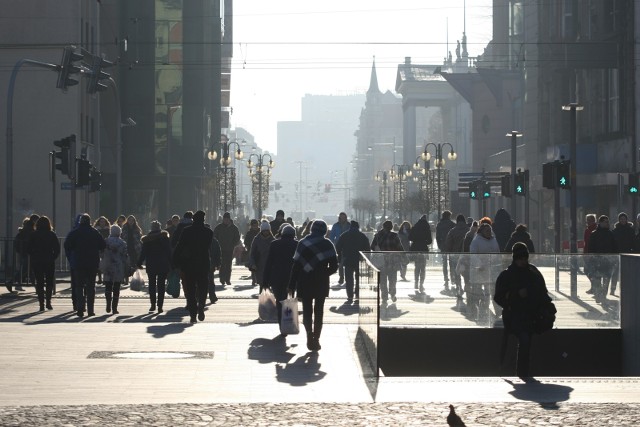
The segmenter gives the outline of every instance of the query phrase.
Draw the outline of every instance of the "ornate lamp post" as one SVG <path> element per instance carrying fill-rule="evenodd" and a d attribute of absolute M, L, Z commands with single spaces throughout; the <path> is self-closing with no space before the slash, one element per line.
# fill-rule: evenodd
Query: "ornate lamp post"
<path fill-rule="evenodd" d="M 218 186 L 222 185 L 222 189 L 217 193 L 223 197 L 219 202 L 225 212 L 229 212 L 229 205 L 231 205 L 232 211 L 236 207 L 236 176 L 234 167 L 229 167 L 232 161 L 230 155 L 230 149 L 234 144 L 236 148 L 234 157 L 238 160 L 243 159 L 244 155 L 237 141 L 230 141 L 225 135 L 221 135 L 220 146 L 221 144 L 221 153 L 220 164 L 222 168 L 218 170 L 218 178 L 217 182 Z M 212 161 L 218 159 L 218 154 L 212 147 L 207 155 L 208 159 Z"/>
<path fill-rule="evenodd" d="M 438 218 L 441 217 L 443 197 L 442 196 L 442 191 L 443 177 L 447 190 L 445 196 L 444 204 L 446 209 L 448 202 L 448 197 L 449 179 L 448 170 L 444 169 L 445 163 L 445 159 L 443 157 L 443 148 L 447 145 L 450 149 L 448 156 L 449 160 L 456 160 L 457 154 L 454 150 L 453 146 L 449 143 L 434 143 L 430 142 L 425 145 L 423 152 L 420 157 L 425 163 L 425 171 L 428 170 L 429 162 L 432 156 L 428 149 L 432 146 L 435 150 L 435 156 L 434 165 L 437 171 L 437 198 Z M 442 175 L 444 170 L 444 178 Z"/>
<path fill-rule="evenodd" d="M 383 210 L 383 214 L 382 221 L 386 220 L 386 212 L 388 204 L 388 200 L 389 192 L 387 184 L 388 180 L 388 176 L 387 171 L 378 171 L 375 176 L 375 180 L 382 183 L 379 190 L 379 200 Z"/>
<path fill-rule="evenodd" d="M 262 217 L 262 213 L 268 206 L 269 179 L 271 174 L 271 169 L 275 167 L 275 163 L 270 155 L 267 153 L 265 154 L 251 154 L 247 162 L 247 166 L 249 169 L 249 174 L 252 179 L 252 196 L 254 209 L 256 209 L 256 216 L 259 221 Z M 265 166 L 264 161 L 268 157 L 269 161 Z M 256 158 L 256 163 L 251 159 Z"/>
<path fill-rule="evenodd" d="M 398 213 L 400 223 L 404 218 L 403 213 L 407 190 L 407 181 L 413 174 L 410 166 L 393 164 L 389 173 L 390 178 L 394 183 L 394 208 Z"/>

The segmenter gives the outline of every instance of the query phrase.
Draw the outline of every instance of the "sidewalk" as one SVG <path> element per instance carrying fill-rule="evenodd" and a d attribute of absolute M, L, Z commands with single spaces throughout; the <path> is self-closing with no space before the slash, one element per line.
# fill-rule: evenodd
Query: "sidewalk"
<path fill-rule="evenodd" d="M 190 326 L 184 307 L 184 299 L 168 299 L 163 315 L 144 313 L 149 306 L 146 298 L 128 298 L 118 316 L 110 316 L 97 309 L 97 317 L 79 319 L 72 313 L 69 297 L 54 298 L 54 310 L 38 314 L 36 300 L 28 294 L 8 295 L 3 289 L 0 298 L 0 367 L 0 425 L 224 425 L 312 425 L 341 426 L 400 425 L 443 426 L 451 402 L 468 426 L 533 425 L 593 426 L 612 425 L 640 425 L 640 378 L 540 378 L 540 383 L 526 384 L 514 378 L 380 378 L 378 382 L 365 379 L 353 343 L 357 329 L 357 316 L 328 309 L 342 302 L 329 300 L 324 312 L 328 320 L 322 334 L 322 350 L 316 353 L 307 351 L 304 334 L 279 338 L 276 324 L 257 321 L 257 301 L 251 296 L 223 299 L 208 308 L 206 321 Z"/>

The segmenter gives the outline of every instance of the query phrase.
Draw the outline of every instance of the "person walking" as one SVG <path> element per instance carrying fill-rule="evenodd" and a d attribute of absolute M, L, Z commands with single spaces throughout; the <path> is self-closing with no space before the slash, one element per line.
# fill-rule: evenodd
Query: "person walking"
<path fill-rule="evenodd" d="M 508 212 L 503 208 L 499 208 L 493 220 L 492 228 L 501 252 L 509 252 L 511 251 L 505 247 L 516 227 L 516 225 Z"/>
<path fill-rule="evenodd" d="M 409 251 L 410 245 L 409 235 L 411 227 L 411 223 L 408 221 L 404 221 L 399 225 L 398 235 L 402 244 L 404 251 Z M 407 281 L 406 274 L 407 268 L 409 261 L 407 257 L 404 257 L 401 262 L 400 267 L 400 275 L 402 281 Z"/>
<path fill-rule="evenodd" d="M 36 279 L 36 291 L 39 303 L 39 311 L 45 311 L 45 300 L 48 311 L 53 309 L 51 302 L 52 294 L 55 284 L 55 260 L 59 257 L 60 251 L 60 244 L 56 233 L 52 230 L 52 226 L 48 217 L 42 216 L 37 221 L 35 231 L 30 234 L 28 245 L 28 253 L 30 257 L 31 266 Z"/>
<path fill-rule="evenodd" d="M 626 213 L 622 212 L 618 216 L 618 222 L 615 224 L 612 232 L 615 240 L 617 253 L 632 253 L 634 248 L 635 234 L 633 226 L 633 223 L 629 222 Z M 614 262 L 612 271 L 610 291 L 610 295 L 615 295 L 619 273 L 619 263 Z"/>
<path fill-rule="evenodd" d="M 260 232 L 253 240 L 249 257 L 249 269 L 255 274 L 256 282 L 260 287 L 260 291 L 264 288 L 266 288 L 263 281 L 265 268 L 266 268 L 268 255 L 271 242 L 275 240 L 269 222 L 263 221 L 260 225 Z"/>
<path fill-rule="evenodd" d="M 215 304 L 218 300 L 216 293 L 214 275 L 215 277 L 215 271 L 220 269 L 221 263 L 221 251 L 219 243 L 215 237 L 213 237 L 211 242 L 210 249 L 210 270 L 208 276 L 208 286 L 209 300 L 211 304 Z M 205 227 L 211 229 L 211 225 L 205 222 Z"/>
<path fill-rule="evenodd" d="M 440 219 L 436 226 L 436 241 L 442 257 L 442 268 L 444 279 L 444 290 L 448 292 L 449 290 L 449 274 L 448 263 L 449 265 L 448 257 L 445 251 L 444 252 L 446 238 L 449 232 L 456 225 L 451 219 L 452 212 L 445 210 L 441 215 Z"/>
<path fill-rule="evenodd" d="M 167 277 L 171 269 L 171 256 L 172 252 L 169 232 L 161 230 L 161 224 L 157 221 L 151 222 L 151 229 L 149 233 L 141 238 L 142 247 L 140 256 L 136 263 L 139 269 L 145 263 L 148 279 L 149 289 L 150 307 L 149 312 L 155 312 L 157 307 L 158 313 L 162 313 Z"/>
<path fill-rule="evenodd" d="M 462 249 L 463 254 L 461 254 L 456 268 L 464 280 L 464 285 L 463 289 L 467 294 L 467 301 L 468 299 L 468 293 L 471 288 L 470 277 L 470 246 L 477 233 L 478 227 L 478 222 L 472 220 L 470 223 L 468 218 L 466 223 L 469 225 L 469 229 L 463 240 Z"/>
<path fill-rule="evenodd" d="M 122 230 L 118 225 L 112 225 L 110 229 L 110 236 L 105 240 L 106 247 L 103 252 L 100 268 L 103 273 L 103 278 L 105 286 L 106 313 L 119 314 L 118 307 L 121 285 L 126 278 L 130 263 L 128 258 L 129 254 L 127 243 L 121 238 Z"/>
<path fill-rule="evenodd" d="M 586 261 L 593 263 L 592 270 L 592 285 L 596 302 L 601 303 L 605 302 L 614 266 L 609 254 L 613 254 L 617 253 L 616 241 L 612 232 L 609 228 L 609 218 L 605 215 L 601 215 L 598 219 L 598 226 L 591 234 L 589 240 L 589 253 L 601 255 Z"/>
<path fill-rule="evenodd" d="M 275 236 L 278 232 L 281 226 L 286 222 L 285 219 L 285 214 L 283 210 L 278 210 L 276 213 L 275 219 L 270 222 L 269 224 L 271 229 L 271 233 Z M 257 219 L 260 220 L 260 218 Z"/>
<path fill-rule="evenodd" d="M 466 222 L 466 218 L 460 213 L 456 218 L 456 225 L 449 231 L 445 240 L 444 251 L 448 254 L 449 260 L 449 266 L 450 276 L 456 288 L 456 295 L 458 299 L 461 299 L 464 292 L 461 281 L 461 275 L 457 269 L 457 265 L 460 258 L 460 254 L 463 250 L 463 244 L 465 236 L 469 229 Z"/>
<path fill-rule="evenodd" d="M 238 228 L 234 223 L 229 212 L 224 212 L 222 222 L 213 229 L 213 236 L 218 240 L 221 251 L 221 264 L 219 274 L 219 278 L 222 285 L 227 285 L 231 286 L 230 282 L 231 278 L 233 257 L 233 251 L 235 247 L 240 241 L 240 234 Z"/>
<path fill-rule="evenodd" d="M 282 315 L 282 306 L 281 301 L 287 299 L 288 289 L 288 282 L 294 261 L 293 259 L 298 243 L 295 228 L 286 223 L 280 232 L 282 238 L 270 241 L 270 244 L 263 274 L 263 282 L 262 287 L 271 289 L 276 300 L 276 304 L 278 319 L 278 324 L 281 325 Z"/>
<path fill-rule="evenodd" d="M 489 223 L 485 222 L 480 224 L 476 235 L 470 245 L 470 253 L 474 254 L 470 260 L 470 275 L 471 285 L 467 295 L 467 313 L 472 319 L 481 320 L 488 315 L 490 291 L 492 283 L 492 271 L 491 254 L 500 252 L 499 246 Z"/>
<path fill-rule="evenodd" d="M 91 226 L 91 217 L 85 213 L 80 218 L 79 224 L 77 228 L 71 231 L 65 240 L 64 247 L 67 254 L 71 253 L 75 261 L 76 289 L 76 312 L 78 317 L 82 318 L 86 309 L 88 316 L 94 316 L 95 288 L 96 275 L 100 260 L 100 252 L 106 248 L 106 244 L 100 233 Z"/>
<path fill-rule="evenodd" d="M 370 243 L 367 236 L 360 231 L 358 222 L 352 219 L 349 230 L 342 234 L 338 240 L 336 246 L 339 261 L 344 265 L 347 297 L 347 303 L 352 304 L 354 300 L 359 300 L 359 271 L 360 251 L 367 252 L 371 249 Z"/>
<path fill-rule="evenodd" d="M 332 227 L 330 231 L 329 238 L 334 245 L 335 246 L 340 236 L 349 229 L 350 224 L 348 221 L 347 214 L 344 212 L 340 212 L 338 216 L 338 221 L 332 225 Z M 339 277 L 338 284 L 340 285 L 344 284 L 344 265 L 339 263 Z"/>
<path fill-rule="evenodd" d="M 18 261 L 18 267 L 15 272 L 13 280 L 16 285 L 16 290 L 22 290 L 21 284 L 33 283 L 34 276 L 32 268 L 30 268 L 29 251 L 29 244 L 30 238 L 34 231 L 35 223 L 28 217 L 23 220 L 22 224 L 14 238 L 13 245 L 14 253 Z M 11 292 L 11 285 L 7 285 L 7 289 Z"/>
<path fill-rule="evenodd" d="M 427 215 L 422 215 L 420 219 L 411 228 L 409 233 L 410 247 L 410 251 L 415 252 L 429 252 L 429 247 L 432 243 L 432 234 L 430 225 L 427 219 Z M 428 254 L 416 255 L 412 257 L 415 265 L 414 276 L 414 286 L 415 290 L 424 293 L 424 285 L 426 270 L 426 263 L 428 258 Z"/>
<path fill-rule="evenodd" d="M 322 220 L 318 219 L 313 221 L 310 234 L 299 241 L 293 258 L 294 262 L 292 267 L 288 287 L 291 298 L 297 294 L 302 301 L 303 307 L 303 323 L 307 337 L 307 348 L 311 351 L 321 350 L 320 338 L 323 325 L 324 303 L 329 294 L 330 276 L 338 270 L 337 254 L 334 245 L 329 239 L 325 238 L 327 231 L 327 224 Z"/>
<path fill-rule="evenodd" d="M 380 270 L 379 276 L 382 304 L 385 308 L 390 294 L 392 302 L 397 302 L 396 292 L 397 272 L 400 269 L 401 257 L 394 254 L 385 254 L 383 264 Z M 382 228 L 374 237 L 371 246 L 371 250 L 387 251 L 394 252 L 402 252 L 403 248 L 397 233 L 392 231 L 393 227 L 392 221 L 388 220 L 383 223 Z"/>
<path fill-rule="evenodd" d="M 585 217 L 585 229 L 583 235 L 584 246 L 583 251 L 584 255 L 590 253 L 589 242 L 592 233 L 597 227 L 596 214 L 587 214 Z M 592 259 L 589 257 L 584 257 L 584 273 L 588 278 L 591 284 L 590 289 L 585 292 L 588 294 L 593 294 L 595 290 L 594 283 L 595 283 L 593 263 L 589 261 Z"/>
<path fill-rule="evenodd" d="M 126 279 L 133 274 L 136 268 L 136 263 L 139 258 L 142 247 L 141 238 L 143 233 L 137 222 L 137 220 L 134 215 L 129 215 L 125 223 L 121 228 L 121 237 L 127 244 L 129 267 L 125 277 Z"/>
<path fill-rule="evenodd" d="M 208 288 L 208 275 L 211 267 L 210 256 L 210 249 L 215 233 L 204 225 L 205 213 L 199 210 L 193 214 L 193 225 L 184 228 L 173 254 L 173 264 L 180 268 L 183 275 L 183 286 L 191 323 L 197 323 L 196 316 L 198 320 L 202 321 L 206 318 L 204 311 Z"/>
<path fill-rule="evenodd" d="M 180 238 L 181 234 L 185 227 L 192 225 L 193 221 L 193 211 L 186 211 L 183 215 L 183 217 L 175 227 L 172 233 L 170 233 L 170 237 L 172 249 L 176 247 Z"/>
<path fill-rule="evenodd" d="M 105 240 L 110 236 L 110 229 L 111 225 L 108 219 L 104 216 L 100 216 L 94 223 L 93 226 L 101 235 Z M 98 273 L 97 284 L 102 284 L 102 273 L 99 268 Z"/>
<path fill-rule="evenodd" d="M 512 252 L 513 261 L 507 269 L 500 273 L 496 281 L 495 288 L 494 300 L 502 309 L 502 316 L 505 330 L 505 334 L 514 334 L 518 341 L 516 372 L 521 379 L 528 379 L 530 375 L 530 354 L 532 337 L 535 327 L 535 319 L 542 305 L 551 301 L 546 286 L 544 278 L 538 269 L 528 262 L 529 258 L 529 252 L 525 243 L 518 242 L 513 245 Z"/>
<path fill-rule="evenodd" d="M 246 257 L 247 259 L 246 262 L 248 266 L 249 256 L 251 249 L 252 243 L 254 239 L 260 232 L 260 224 L 257 219 L 250 219 L 249 229 L 245 234 L 243 243 L 247 254 Z M 256 286 L 257 282 L 256 283 L 255 271 L 250 270 L 251 274 L 252 286 Z"/>
<path fill-rule="evenodd" d="M 507 253 L 511 253 L 514 244 L 518 242 L 524 243 L 527 246 L 529 253 L 535 253 L 535 248 L 526 224 L 518 224 L 515 229 L 505 246 L 503 252 Z"/>

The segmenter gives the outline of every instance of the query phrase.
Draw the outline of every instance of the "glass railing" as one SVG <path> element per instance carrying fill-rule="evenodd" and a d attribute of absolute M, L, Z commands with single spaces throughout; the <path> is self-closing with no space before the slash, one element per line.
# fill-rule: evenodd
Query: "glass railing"
<path fill-rule="evenodd" d="M 512 258 L 511 254 L 480 254 L 458 253 L 454 254 L 403 252 L 368 252 L 362 254 L 366 261 L 361 264 L 361 299 L 367 294 L 366 308 L 374 314 L 374 295 L 379 298 L 379 311 L 380 327 L 416 327 L 461 328 L 476 327 L 485 328 L 502 327 L 501 309 L 493 300 L 497 275 L 511 264 Z M 547 289 L 557 308 L 555 328 L 620 328 L 620 304 L 619 255 L 595 255 L 531 254 L 529 262 L 537 267 L 544 278 Z M 369 325 L 372 321 L 362 316 L 365 325 Z M 445 264 L 449 280 L 445 282 Z M 361 310 L 366 306 L 361 300 Z"/>

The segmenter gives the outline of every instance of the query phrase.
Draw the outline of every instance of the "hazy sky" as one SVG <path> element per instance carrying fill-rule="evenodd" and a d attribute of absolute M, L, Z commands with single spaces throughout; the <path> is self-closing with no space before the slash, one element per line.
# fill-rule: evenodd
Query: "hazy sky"
<path fill-rule="evenodd" d="M 257 144 L 268 151 L 276 151 L 277 121 L 300 120 L 300 100 L 306 94 L 320 95 L 364 93 L 368 87 L 372 60 L 375 55 L 380 90 L 394 90 L 397 67 L 409 55 L 413 63 L 441 64 L 449 49 L 455 58 L 456 41 L 462 38 L 464 15 L 464 0 L 404 0 L 393 2 L 386 0 L 326 0 L 319 2 L 304 0 L 280 0 L 269 2 L 262 0 L 242 0 L 234 2 L 234 53 L 232 74 L 231 103 L 233 108 L 232 127 L 244 127 L 255 136 Z M 466 28 L 469 56 L 481 54 L 491 37 L 492 0 L 466 0 Z"/>

